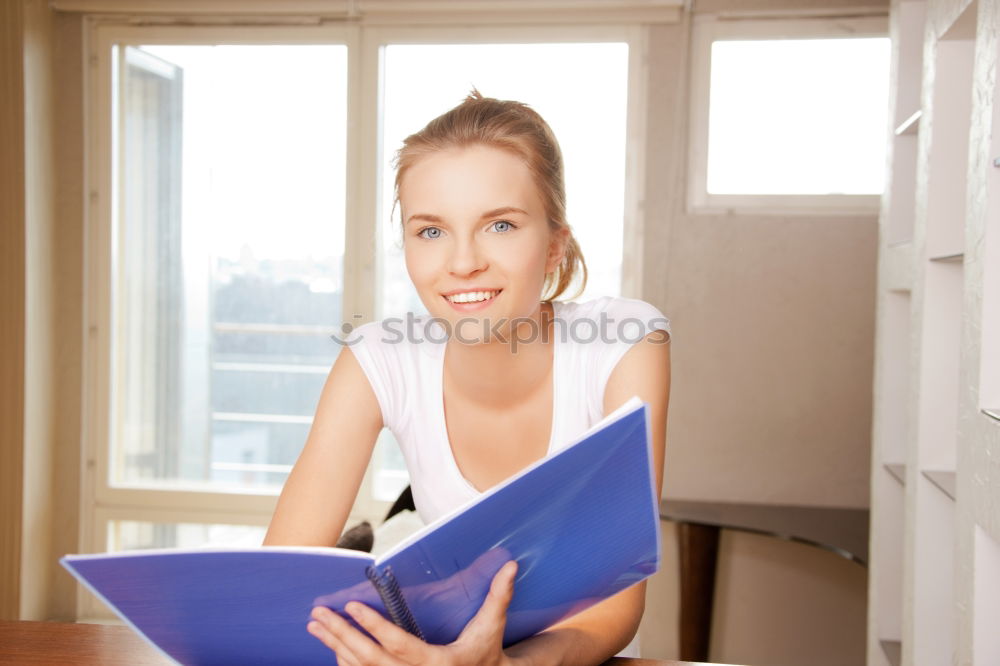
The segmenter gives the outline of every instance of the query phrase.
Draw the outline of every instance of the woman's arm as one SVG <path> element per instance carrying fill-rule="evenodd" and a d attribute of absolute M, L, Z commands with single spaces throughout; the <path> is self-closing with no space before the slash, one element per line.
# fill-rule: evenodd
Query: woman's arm
<path fill-rule="evenodd" d="M 644 608 L 646 583 L 642 582 L 506 650 L 507 655 L 530 664 L 598 664 L 622 650 L 636 634 Z M 670 386 L 670 353 L 669 334 L 664 331 L 654 331 L 627 351 L 613 371 L 605 388 L 604 413 L 608 414 L 635 395 L 649 404 L 652 436 L 653 461 L 657 497 L 661 495 L 666 432 L 666 425 Z"/>
<path fill-rule="evenodd" d="M 306 443 L 284 486 L 264 541 L 264 545 L 301 545 L 334 546 L 340 536 L 356 497 L 379 432 L 384 427 L 380 406 L 367 378 L 350 348 L 345 345 L 336 360 L 326 380 Z"/>

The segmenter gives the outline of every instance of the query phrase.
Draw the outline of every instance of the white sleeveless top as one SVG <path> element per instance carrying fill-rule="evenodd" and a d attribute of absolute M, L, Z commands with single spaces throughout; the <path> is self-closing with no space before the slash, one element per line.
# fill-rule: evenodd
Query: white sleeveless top
<path fill-rule="evenodd" d="M 390 319 L 365 324 L 353 330 L 346 340 L 369 381 L 380 405 L 384 424 L 394 434 L 407 464 L 415 507 L 426 525 L 480 494 L 462 474 L 454 458 L 447 432 L 443 398 L 443 373 L 446 342 L 445 328 L 427 315 L 406 321 Z M 553 301 L 553 414 L 548 454 L 561 449 L 603 417 L 604 390 L 612 371 L 631 346 L 656 329 L 670 332 L 669 320 L 655 307 L 638 299 L 603 297 L 583 303 Z"/>
<path fill-rule="evenodd" d="M 446 343 L 444 328 L 427 315 L 414 318 L 408 335 L 405 323 L 390 319 L 365 324 L 353 330 L 346 341 L 366 375 L 380 405 L 384 424 L 394 434 L 406 461 L 417 511 L 424 523 L 430 523 L 480 494 L 459 470 L 448 439 L 443 400 L 443 367 Z M 604 388 L 615 366 L 631 346 L 653 330 L 670 331 L 668 319 L 654 306 L 636 299 L 605 297 L 582 303 L 553 302 L 553 415 L 548 454 L 559 450 L 603 417 Z"/>

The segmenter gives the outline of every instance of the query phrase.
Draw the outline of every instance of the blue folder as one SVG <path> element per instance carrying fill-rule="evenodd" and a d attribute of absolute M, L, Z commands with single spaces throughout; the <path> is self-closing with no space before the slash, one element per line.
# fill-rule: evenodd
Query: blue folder
<path fill-rule="evenodd" d="M 172 659 L 185 664 L 335 664 L 334 654 L 305 630 L 313 605 L 325 605 L 340 613 L 347 601 L 360 600 L 390 617 L 382 596 L 365 573 L 370 566 L 382 574 L 389 568 L 399 585 L 405 604 L 428 643 L 445 644 L 454 640 L 483 603 L 493 576 L 508 559 L 516 559 L 519 566 L 504 636 L 505 646 L 520 641 L 648 577 L 659 568 L 660 534 L 650 443 L 649 408 L 634 397 L 576 441 L 426 527 L 377 560 L 364 553 L 334 548 L 261 547 L 254 549 L 178 549 L 64 556 L 60 563 L 134 629 Z"/>

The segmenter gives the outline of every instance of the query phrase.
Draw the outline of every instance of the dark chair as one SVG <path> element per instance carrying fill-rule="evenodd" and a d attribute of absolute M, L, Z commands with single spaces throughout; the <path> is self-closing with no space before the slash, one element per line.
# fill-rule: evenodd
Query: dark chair
<path fill-rule="evenodd" d="M 348 529 L 336 543 L 336 547 L 366 552 L 371 552 L 374 542 L 374 531 L 369 521 L 364 521 Z M 393 504 L 383 520 L 385 522 L 395 515 L 406 510 L 415 510 L 411 488 L 407 486 Z"/>

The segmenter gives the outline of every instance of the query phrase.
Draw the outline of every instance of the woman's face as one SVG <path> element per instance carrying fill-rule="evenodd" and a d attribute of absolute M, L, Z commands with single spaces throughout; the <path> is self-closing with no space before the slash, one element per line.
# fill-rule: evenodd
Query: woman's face
<path fill-rule="evenodd" d="M 466 338 L 482 338 L 483 319 L 492 326 L 498 321 L 537 316 L 545 275 L 561 262 L 566 233 L 551 233 L 540 197 L 527 166 L 511 153 L 492 147 L 478 145 L 438 152 L 421 159 L 408 170 L 399 186 L 406 263 L 409 275 L 424 305 L 432 316 L 445 319 Z M 475 325 L 462 324 L 461 331 L 454 326 L 462 319 L 475 320 Z"/>

